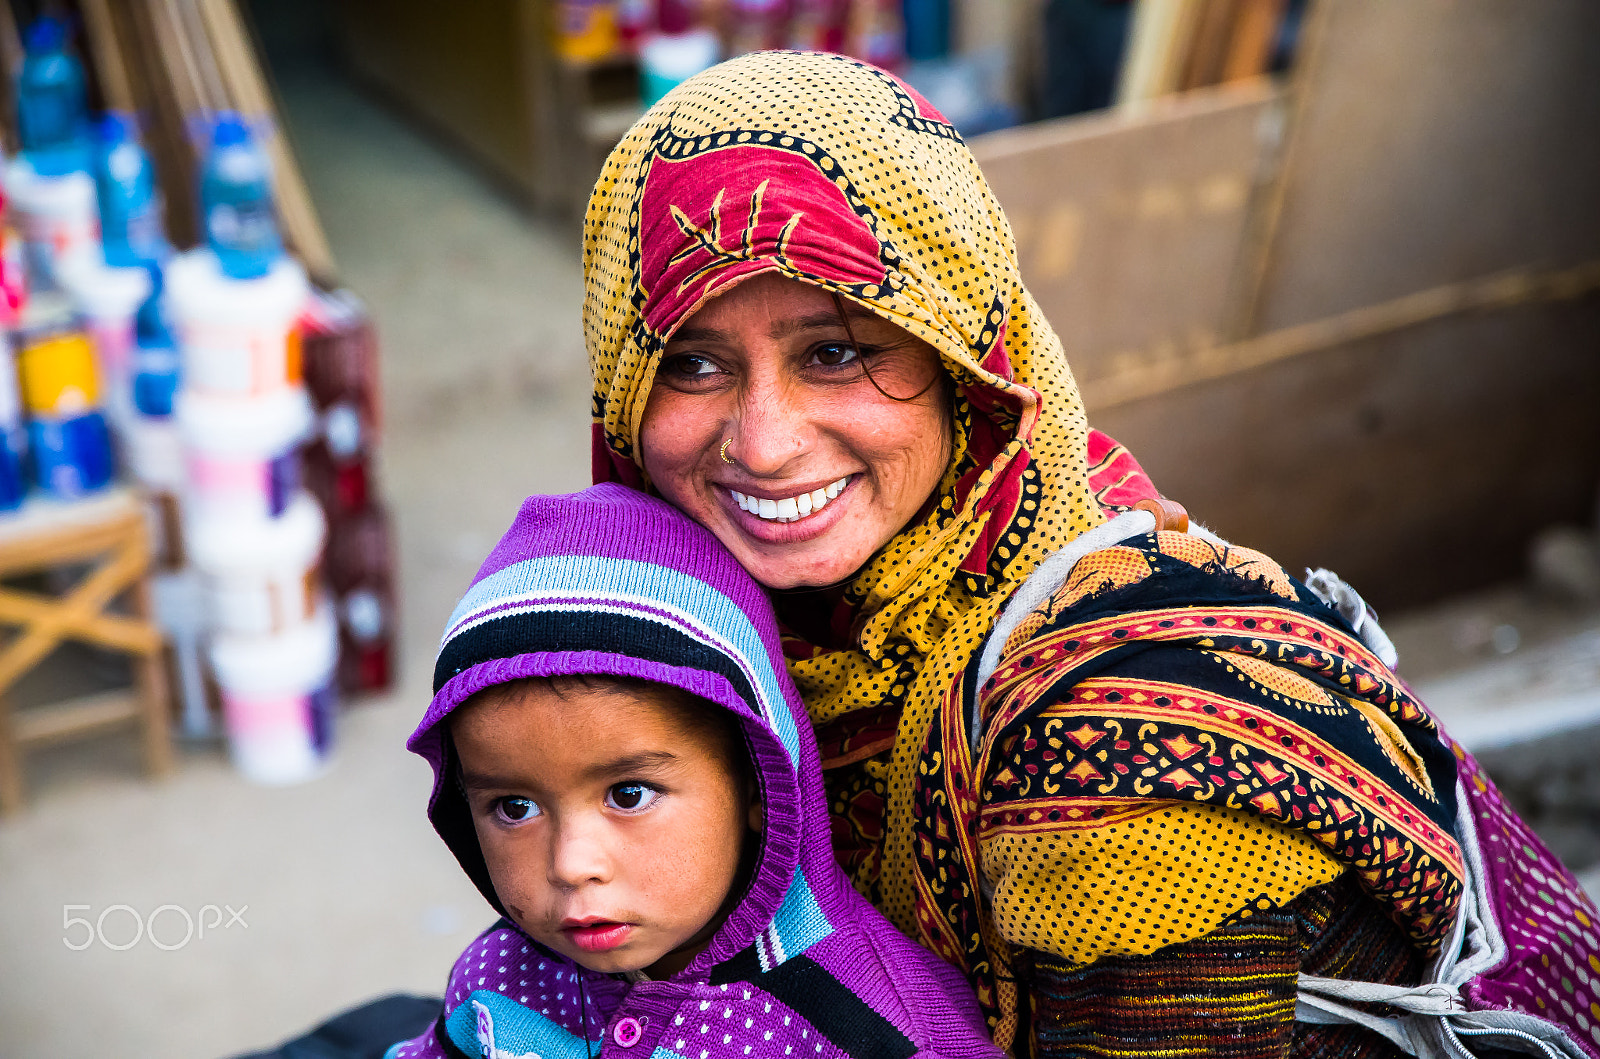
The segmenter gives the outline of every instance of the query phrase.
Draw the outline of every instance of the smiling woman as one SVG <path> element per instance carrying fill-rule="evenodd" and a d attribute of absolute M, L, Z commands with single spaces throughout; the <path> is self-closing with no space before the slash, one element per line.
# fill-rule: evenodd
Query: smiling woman
<path fill-rule="evenodd" d="M 862 894 L 971 982 L 996 1043 L 1017 1055 L 1394 1056 L 1395 1044 L 1367 1027 L 1296 1021 L 1301 975 L 1415 986 L 1456 927 L 1467 872 L 1456 836 L 1457 764 L 1434 722 L 1354 625 L 1268 558 L 1192 527 L 1117 444 L 1090 430 L 1061 344 L 1021 281 L 1010 227 L 961 138 L 928 103 L 890 74 L 836 55 L 758 52 L 689 79 L 649 111 L 611 154 L 585 217 L 586 339 L 594 375 L 595 478 L 659 494 L 709 530 L 774 597 L 789 667 L 821 744 L 835 853 Z"/>

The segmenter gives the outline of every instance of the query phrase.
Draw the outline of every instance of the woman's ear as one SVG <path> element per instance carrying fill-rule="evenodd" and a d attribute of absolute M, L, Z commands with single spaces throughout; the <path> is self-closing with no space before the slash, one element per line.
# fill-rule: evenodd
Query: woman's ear
<path fill-rule="evenodd" d="M 747 810 L 747 824 L 750 830 L 757 833 L 763 833 L 765 821 L 764 814 L 764 806 L 759 793 L 752 793 L 750 805 Z"/>

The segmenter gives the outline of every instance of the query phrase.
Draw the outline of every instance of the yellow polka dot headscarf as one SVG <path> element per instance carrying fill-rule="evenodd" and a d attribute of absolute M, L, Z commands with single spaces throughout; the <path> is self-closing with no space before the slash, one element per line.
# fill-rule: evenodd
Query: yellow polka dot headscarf
<path fill-rule="evenodd" d="M 933 346 L 955 382 L 953 459 L 924 518 L 890 540 L 847 588 L 849 644 L 790 644 L 791 668 L 833 764 L 873 758 L 872 774 L 887 803 L 880 841 L 849 864 L 856 880 L 906 932 L 919 934 L 911 847 L 918 750 L 1008 596 L 1040 559 L 1104 519 L 1090 485 L 1090 443 L 1079 395 L 1058 339 L 1021 283 L 1011 229 L 963 140 L 926 101 L 888 73 L 842 56 L 765 51 L 723 63 L 679 86 L 645 115 L 609 157 L 589 203 L 584 238 L 586 340 L 594 377 L 595 475 L 645 488 L 637 448 L 640 424 L 664 342 L 678 324 L 716 292 L 756 272 L 775 272 L 846 297 Z"/>

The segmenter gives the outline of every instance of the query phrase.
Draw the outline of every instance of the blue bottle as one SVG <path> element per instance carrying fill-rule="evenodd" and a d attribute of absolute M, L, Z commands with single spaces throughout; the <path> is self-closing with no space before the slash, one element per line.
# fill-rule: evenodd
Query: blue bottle
<path fill-rule="evenodd" d="M 53 177 L 87 169 L 90 161 L 85 78 L 82 66 L 67 48 L 65 25 L 59 19 L 46 16 L 35 21 L 26 32 L 25 55 L 16 88 L 19 135 L 24 154 L 40 176 Z"/>
<path fill-rule="evenodd" d="M 20 505 L 26 494 L 27 484 L 25 471 L 27 450 L 26 427 L 15 363 L 8 336 L 0 335 L 0 511 L 12 510 Z"/>
<path fill-rule="evenodd" d="M 29 438 L 35 481 L 44 492 L 63 500 L 76 499 L 106 486 L 112 478 L 114 465 L 109 429 L 102 414 L 96 410 L 65 419 L 35 418 L 28 423 Z"/>
<path fill-rule="evenodd" d="M 257 146 L 245 121 L 237 113 L 225 112 L 216 117 L 212 133 L 212 143 L 201 174 L 200 193 L 203 224 L 208 244 L 216 255 L 224 274 L 236 280 L 264 277 L 283 252 L 275 215 L 270 166 L 264 153 Z"/>
<path fill-rule="evenodd" d="M 950 0 L 904 0 L 903 10 L 906 38 L 906 53 L 908 58 L 914 61 L 938 60 L 946 57 L 950 49 Z"/>
<path fill-rule="evenodd" d="M 179 350 L 166 314 L 162 298 L 163 284 L 161 269 L 151 265 L 151 294 L 138 311 L 135 320 L 135 345 L 132 360 L 132 398 L 136 410 L 144 416 L 165 417 L 172 415 L 174 398 L 181 381 L 181 360 Z"/>
<path fill-rule="evenodd" d="M 102 118 L 94 171 L 101 222 L 102 240 L 106 265 L 113 267 L 134 267 L 160 261 L 166 256 L 161 197 L 155 183 L 153 167 L 139 140 L 136 122 L 131 115 L 109 112 Z"/>

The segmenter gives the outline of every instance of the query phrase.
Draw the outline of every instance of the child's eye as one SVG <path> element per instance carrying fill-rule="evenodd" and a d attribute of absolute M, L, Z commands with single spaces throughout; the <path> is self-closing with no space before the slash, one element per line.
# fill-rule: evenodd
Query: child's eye
<path fill-rule="evenodd" d="M 611 808 L 627 811 L 641 810 L 651 805 L 660 796 L 660 792 L 653 788 L 639 783 L 620 783 L 609 788 L 606 798 L 606 805 Z"/>
<path fill-rule="evenodd" d="M 541 815 L 541 811 L 538 805 L 530 799 L 515 796 L 497 799 L 494 806 L 495 811 L 503 820 L 513 823 L 519 823 Z"/>

